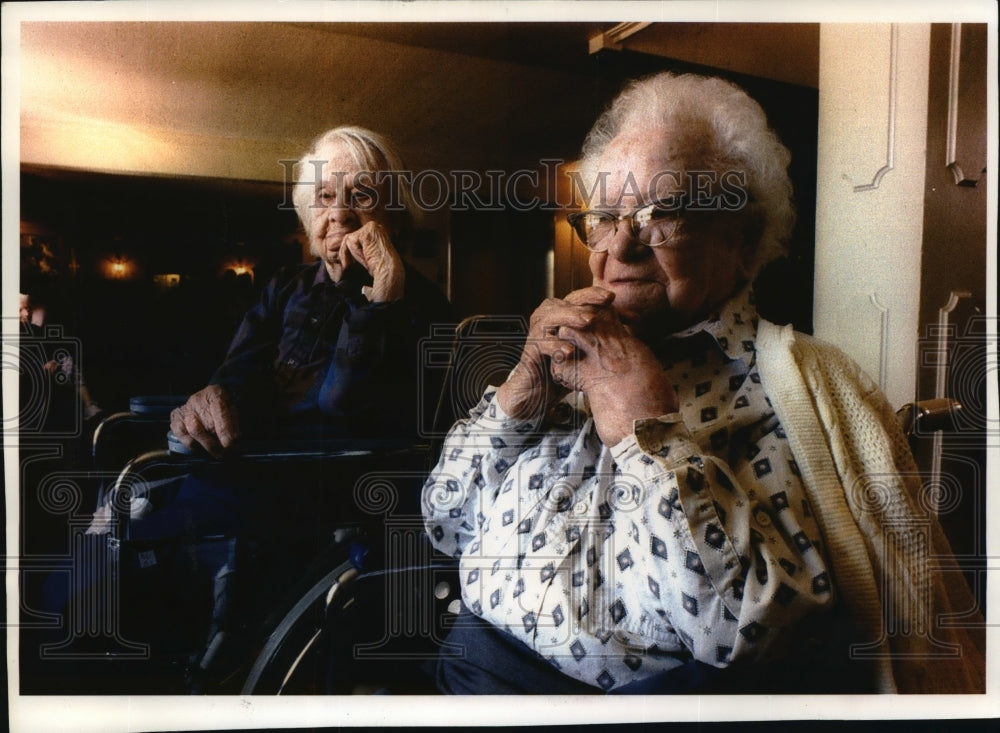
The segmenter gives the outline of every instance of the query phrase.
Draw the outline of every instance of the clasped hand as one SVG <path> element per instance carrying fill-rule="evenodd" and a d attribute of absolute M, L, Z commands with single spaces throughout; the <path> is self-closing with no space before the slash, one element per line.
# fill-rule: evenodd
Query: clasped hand
<path fill-rule="evenodd" d="M 362 287 L 362 294 L 372 303 L 397 301 L 404 296 L 405 272 L 401 258 L 392 243 L 390 235 L 384 226 L 378 222 L 373 220 L 367 222 L 357 230 L 344 235 L 338 254 L 342 272 L 356 262 L 367 270 L 373 279 L 373 285 Z"/>
<path fill-rule="evenodd" d="M 499 407 L 512 416 L 527 419 L 538 417 L 571 390 L 579 390 L 587 395 L 597 431 L 605 445 L 615 445 L 632 432 L 634 420 L 675 412 L 678 408 L 677 396 L 655 354 L 623 324 L 612 306 L 614 293 L 598 287 L 588 287 L 571 293 L 564 299 L 547 299 L 532 313 L 528 337 L 518 365 L 498 391 Z"/>

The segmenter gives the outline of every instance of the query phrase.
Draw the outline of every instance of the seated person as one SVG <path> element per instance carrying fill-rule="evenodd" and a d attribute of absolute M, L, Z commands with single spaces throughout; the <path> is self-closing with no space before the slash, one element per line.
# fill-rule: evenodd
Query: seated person
<path fill-rule="evenodd" d="M 298 164 L 299 178 L 292 197 L 316 262 L 282 270 L 267 285 L 257 305 L 246 314 L 225 359 L 206 386 L 171 414 L 171 431 L 188 448 L 198 445 L 217 457 L 236 447 L 242 433 L 259 434 L 275 421 L 314 424 L 325 433 L 350 437 L 382 435 L 412 437 L 417 431 L 418 340 L 428 335 L 430 323 L 451 320 L 450 306 L 437 288 L 401 260 L 394 243 L 402 235 L 413 205 L 405 178 L 390 179 L 378 173 L 404 170 L 399 156 L 382 136 L 360 128 L 340 127 L 321 135 Z"/>
<path fill-rule="evenodd" d="M 451 308 L 443 293 L 402 260 L 396 246 L 408 225 L 414 206 L 405 178 L 393 179 L 379 173 L 405 170 L 398 154 L 384 137 L 359 127 L 339 127 L 322 134 L 300 161 L 292 199 L 317 261 L 280 270 L 264 288 L 258 303 L 246 313 L 225 359 L 205 387 L 170 414 L 170 431 L 187 447 L 227 459 L 202 464 L 183 480 L 173 497 L 157 505 L 133 499 L 127 538 L 164 548 L 210 536 L 237 536 L 250 539 L 258 563 L 252 573 L 254 598 L 249 605 L 259 611 L 296 580 L 296 569 L 306 566 L 329 542 L 332 528 L 357 516 L 352 489 L 359 472 L 373 467 L 357 457 L 351 468 L 316 461 L 307 466 L 239 461 L 240 439 L 267 438 L 289 427 L 304 428 L 308 436 L 418 440 L 420 407 L 435 407 L 422 388 L 418 342 L 429 335 L 434 322 L 454 323 Z M 207 594 L 212 595 L 212 577 L 231 574 L 231 561 L 222 555 L 223 569 L 203 563 L 191 571 L 208 580 Z M 111 529 L 108 505 L 98 510 L 87 534 L 103 534 Z M 419 484 L 409 499 L 415 512 L 419 501 Z"/>
<path fill-rule="evenodd" d="M 298 163 L 293 201 L 316 261 L 281 269 L 264 288 L 257 304 L 246 313 L 224 360 L 206 386 L 170 413 L 170 430 L 187 449 L 204 450 L 216 458 L 238 456 L 241 437 L 261 439 L 293 429 L 310 436 L 417 439 L 420 407 L 434 408 L 427 396 L 434 386 L 420 385 L 418 344 L 436 322 L 453 322 L 451 307 L 439 289 L 401 259 L 395 244 L 411 224 L 413 203 L 405 176 L 392 179 L 383 172 L 404 171 L 402 159 L 388 140 L 376 133 L 359 127 L 338 127 L 321 134 Z M 284 469 L 224 461 L 199 470 L 184 483 L 176 500 L 147 516 L 149 503 L 133 501 L 132 538 L 174 537 L 182 526 L 187 534 L 225 533 L 248 527 L 267 533 L 283 527 L 274 521 L 276 511 L 298 518 L 312 516 L 317 502 L 343 500 L 330 495 L 329 476 L 318 474 L 289 501 L 274 502 L 274 485 L 284 483 Z M 90 533 L 108 530 L 109 507 L 99 509 Z M 295 532 L 296 522 L 290 517 L 283 530 Z"/>
<path fill-rule="evenodd" d="M 761 108 L 740 89 L 720 79 L 665 73 L 629 85 L 592 129 L 583 147 L 582 172 L 593 199 L 569 220 L 590 255 L 593 286 L 542 302 L 533 315 L 519 365 L 450 431 L 423 494 L 426 529 L 436 548 L 459 559 L 465 609 L 445 642 L 463 653 L 440 656 L 436 670 L 438 688 L 449 693 L 531 693 L 760 691 L 764 692 L 979 691 L 984 683 L 979 645 L 964 640 L 957 656 L 929 660 L 936 644 L 953 642 L 958 631 L 933 624 L 929 634 L 916 631 L 943 610 L 975 608 L 960 573 L 930 573 L 913 528 L 924 528 L 935 560 L 946 563 L 951 555 L 935 521 L 918 508 L 919 479 L 892 410 L 874 383 L 835 347 L 759 319 L 751 284 L 763 265 L 781 253 L 793 222 L 788 152 L 771 131 Z M 904 529 L 915 545 L 899 547 L 887 538 Z"/>

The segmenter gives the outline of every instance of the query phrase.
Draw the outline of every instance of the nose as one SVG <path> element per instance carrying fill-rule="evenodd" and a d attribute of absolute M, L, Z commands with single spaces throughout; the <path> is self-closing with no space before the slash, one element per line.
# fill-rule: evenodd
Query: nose
<path fill-rule="evenodd" d="M 642 244 L 634 232 L 630 221 L 619 221 L 608 245 L 607 255 L 624 262 L 640 260 L 652 254 L 652 250 L 647 246 Z"/>
<path fill-rule="evenodd" d="M 357 221 L 357 215 L 349 203 L 343 203 L 336 202 L 327 207 L 326 215 L 330 221 L 341 223 Z"/>

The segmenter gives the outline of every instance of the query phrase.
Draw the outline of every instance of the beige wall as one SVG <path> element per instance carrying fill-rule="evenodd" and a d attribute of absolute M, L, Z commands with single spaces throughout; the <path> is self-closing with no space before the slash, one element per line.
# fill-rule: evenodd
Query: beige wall
<path fill-rule="evenodd" d="M 820 34 L 819 116 L 814 334 L 843 348 L 878 382 L 894 405 L 903 405 L 915 396 L 915 357 L 919 306 L 926 135 L 928 62 L 930 26 L 926 24 L 823 24 Z"/>

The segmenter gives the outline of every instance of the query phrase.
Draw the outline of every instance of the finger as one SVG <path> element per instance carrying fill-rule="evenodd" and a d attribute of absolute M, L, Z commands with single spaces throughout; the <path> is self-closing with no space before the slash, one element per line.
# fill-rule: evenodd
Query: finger
<path fill-rule="evenodd" d="M 536 323 L 536 334 L 550 338 L 557 337 L 560 327 L 567 327 L 582 330 L 590 326 L 599 313 L 592 304 L 582 305 L 572 304 L 565 301 L 557 301 L 547 304 L 536 312 L 538 316 Z"/>
<path fill-rule="evenodd" d="M 591 286 L 571 292 L 565 297 L 565 301 L 574 305 L 606 306 L 614 300 L 615 295 L 613 292 L 597 286 Z"/>
<path fill-rule="evenodd" d="M 192 440 L 200 445 L 213 456 L 220 457 L 222 453 L 222 448 L 215 435 L 212 424 L 206 424 L 210 418 L 206 413 L 205 418 L 194 409 L 188 409 L 184 414 L 184 430 L 190 436 Z"/>
<path fill-rule="evenodd" d="M 555 340 L 530 339 L 524 346 L 517 367 L 508 375 L 508 379 L 513 379 L 520 382 L 537 384 L 548 380 L 549 361 L 556 348 Z"/>
<path fill-rule="evenodd" d="M 576 349 L 588 350 L 602 340 L 602 336 L 590 328 L 580 328 L 569 325 L 561 325 L 558 330 L 556 336 L 560 340 L 572 344 Z"/>
<path fill-rule="evenodd" d="M 386 228 L 377 222 L 373 221 L 368 221 L 362 228 L 358 230 L 358 233 L 366 242 L 383 248 L 391 246 L 391 238 Z"/>
<path fill-rule="evenodd" d="M 562 344 L 561 344 L 552 351 L 551 358 L 552 363 L 559 365 L 565 364 L 574 358 L 578 353 L 576 349 L 572 347 L 568 347 Z"/>
<path fill-rule="evenodd" d="M 211 393 L 209 400 L 209 407 L 216 437 L 222 448 L 229 448 L 238 437 L 239 429 L 235 411 L 222 391 Z"/>
<path fill-rule="evenodd" d="M 571 359 L 558 360 L 554 357 L 550 363 L 550 375 L 552 380 L 557 384 L 568 389 L 580 389 L 579 378 L 579 371 L 576 361 Z"/>
<path fill-rule="evenodd" d="M 212 431 L 202 426 L 200 422 L 195 425 L 188 424 L 188 430 L 193 440 L 212 456 L 218 458 L 223 457 L 223 449 L 215 435 Z"/>
<path fill-rule="evenodd" d="M 170 426 L 171 433 L 187 448 L 191 450 L 194 446 L 194 441 L 187 431 L 183 414 L 183 408 L 178 408 L 171 411 Z"/>
<path fill-rule="evenodd" d="M 365 261 L 365 266 L 373 276 L 379 271 L 389 271 L 400 263 L 399 256 L 394 248 L 390 237 L 386 229 L 375 222 L 368 222 L 362 229 L 357 232 L 357 242 L 362 251 L 362 255 Z"/>
<path fill-rule="evenodd" d="M 370 270 L 368 258 L 363 245 L 358 236 L 359 232 L 354 232 L 344 238 L 341 251 L 351 258 L 363 266 L 366 270 Z"/>
<path fill-rule="evenodd" d="M 207 399 L 204 398 L 193 403 L 183 412 L 184 422 L 184 428 L 194 441 L 214 456 L 218 457 L 222 455 L 222 448 L 215 434 L 215 426 L 212 420 L 212 412 Z"/>
<path fill-rule="evenodd" d="M 338 261 L 342 269 L 346 270 L 353 264 L 354 260 L 347 245 L 347 240 L 352 235 L 346 235 L 342 241 L 337 253 Z"/>
<path fill-rule="evenodd" d="M 559 363 L 568 361 L 576 357 L 578 350 L 576 344 L 567 339 L 557 338 L 553 338 L 540 341 L 536 344 L 536 350 L 539 356 L 546 357 L 550 360 Z"/>

